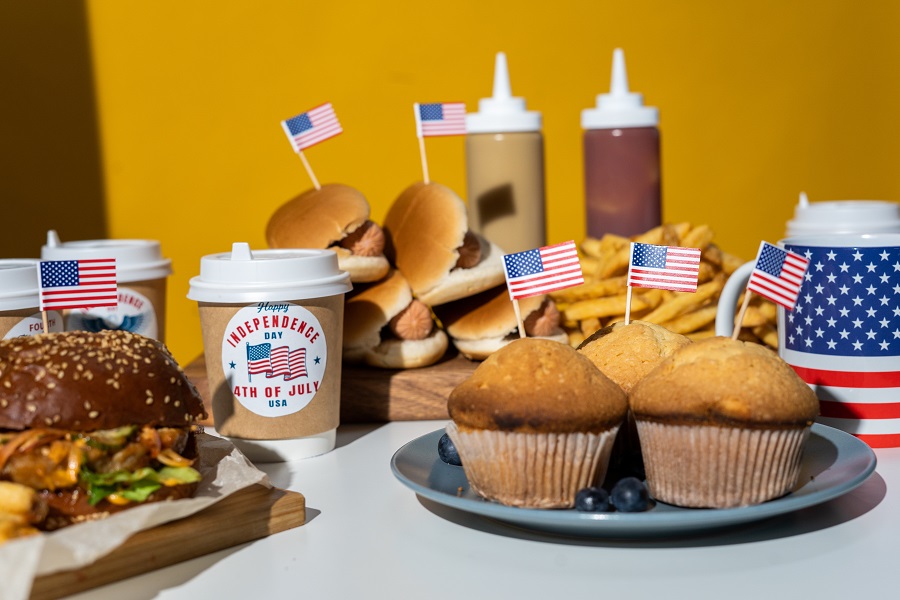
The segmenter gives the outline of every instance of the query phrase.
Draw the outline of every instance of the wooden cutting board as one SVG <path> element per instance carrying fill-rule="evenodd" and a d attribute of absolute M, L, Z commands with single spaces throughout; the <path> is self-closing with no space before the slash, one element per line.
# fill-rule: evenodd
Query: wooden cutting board
<path fill-rule="evenodd" d="M 452 390 L 472 373 L 478 364 L 454 353 L 448 353 L 443 359 L 434 365 L 417 369 L 389 370 L 358 366 L 342 365 L 341 422 L 346 423 L 445 419 L 449 418 L 446 407 L 447 398 Z M 206 404 L 207 412 L 212 413 L 204 359 L 202 355 L 185 367 L 186 374 L 197 387 Z M 211 421 L 205 424 L 212 425 Z"/>
<path fill-rule="evenodd" d="M 137 533 L 108 555 L 86 567 L 42 576 L 35 579 L 31 594 L 31 600 L 50 600 L 80 592 L 224 549 L 302 525 L 305 521 L 305 497 L 296 492 L 255 485 L 238 491 L 196 514 Z"/>

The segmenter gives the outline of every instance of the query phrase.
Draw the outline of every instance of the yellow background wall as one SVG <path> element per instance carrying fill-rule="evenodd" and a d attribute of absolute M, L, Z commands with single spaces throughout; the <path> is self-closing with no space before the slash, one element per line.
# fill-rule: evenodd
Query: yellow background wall
<path fill-rule="evenodd" d="M 37 256 L 46 228 L 55 227 L 65 241 L 98 234 L 159 239 L 176 272 L 170 280 L 168 342 L 179 361 L 189 361 L 202 351 L 196 306 L 184 297 L 202 255 L 228 250 L 235 240 L 264 248 L 264 226 L 274 208 L 311 184 L 278 122 L 323 102 L 332 101 L 345 133 L 306 152 L 319 181 L 352 184 L 368 196 L 376 222 L 403 188 L 421 177 L 411 103 L 465 100 L 471 112 L 491 88 L 494 53 L 507 52 L 514 92 L 544 114 L 547 161 L 548 241 L 580 240 L 584 234 L 580 112 L 608 89 L 612 49 L 624 48 L 631 88 L 661 110 L 664 218 L 710 223 L 722 248 L 750 259 L 761 239 L 777 241 L 802 189 L 815 200 L 857 198 L 900 199 L 900 153 L 899 2 L 853 3 L 837 0 L 701 2 L 633 2 L 581 1 L 337 2 L 220 0 L 133 2 L 90 0 L 86 2 L 6 3 L 0 12 L 0 44 L 6 87 L 4 105 L 10 142 L 0 157 L 0 194 L 7 212 L 22 221 L 0 246 L 6 256 Z M 431 177 L 465 194 L 463 138 L 432 138 L 427 141 Z M 47 123 L 47 117 L 71 114 L 67 123 Z M 36 43 L 29 34 L 44 32 Z"/>

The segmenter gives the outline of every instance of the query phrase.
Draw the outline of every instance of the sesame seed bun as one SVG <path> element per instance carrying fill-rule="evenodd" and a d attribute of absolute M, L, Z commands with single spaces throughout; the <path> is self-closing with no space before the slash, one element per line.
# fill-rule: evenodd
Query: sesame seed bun
<path fill-rule="evenodd" d="M 21 430 L 39 427 L 50 427 L 80 431 L 109 429 L 125 425 L 141 425 L 185 427 L 207 416 L 198 393 L 161 342 L 125 331 L 103 331 L 95 333 L 74 331 L 0 340 L 0 429 Z"/>
<path fill-rule="evenodd" d="M 470 268 L 455 268 L 468 228 L 465 204 L 450 188 L 437 183 L 418 182 L 404 190 L 391 206 L 384 220 L 384 227 L 388 242 L 386 254 L 407 279 L 416 298 L 432 307 L 478 293 L 504 282 L 502 250 L 480 236 L 476 236 L 480 246 L 480 261 Z"/>
<path fill-rule="evenodd" d="M 349 273 L 353 282 L 372 282 L 384 277 L 389 267 L 387 260 L 383 254 L 376 256 L 359 256 L 335 245 L 364 224 L 370 217 L 370 207 L 364 195 L 353 187 L 341 184 L 325 184 L 319 189 L 310 189 L 281 205 L 271 216 L 266 227 L 266 239 L 270 248 L 301 248 L 324 249 L 332 247 L 338 254 L 339 268 Z"/>

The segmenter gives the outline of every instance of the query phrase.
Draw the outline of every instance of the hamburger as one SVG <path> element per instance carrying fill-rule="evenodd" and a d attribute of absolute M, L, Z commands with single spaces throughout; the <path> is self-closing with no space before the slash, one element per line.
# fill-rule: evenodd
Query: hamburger
<path fill-rule="evenodd" d="M 473 360 L 482 360 L 521 336 L 514 307 L 505 284 L 470 297 L 436 307 L 435 311 L 455 347 L 466 357 Z M 552 298 L 542 295 L 519 299 L 519 308 L 525 330 L 525 337 L 548 339 L 568 344 L 568 336 L 560 326 L 560 315 Z"/>
<path fill-rule="evenodd" d="M 292 248 L 333 249 L 337 254 L 340 268 L 349 273 L 352 282 L 373 282 L 382 279 L 387 273 L 389 265 L 384 253 L 385 239 L 383 230 L 370 219 L 370 207 L 364 195 L 350 186 L 339 184 L 327 184 L 318 189 L 311 189 L 281 205 L 271 216 L 266 228 L 267 243 L 272 248 Z"/>
<path fill-rule="evenodd" d="M 388 258 L 406 277 L 416 298 L 430 307 L 467 297 L 505 282 L 501 249 L 469 230 L 465 204 L 452 190 L 440 184 L 418 182 L 404 190 L 391 206 L 385 218 L 386 252 Z"/>
<path fill-rule="evenodd" d="M 46 516 L 37 526 L 48 531 L 145 503 L 192 496 L 201 476 L 191 465 L 197 456 L 196 435 L 201 429 L 197 422 L 207 417 L 199 394 L 161 342 L 125 331 L 107 330 L 95 333 L 83 332 L 51 333 L 0 341 L 0 479 L 35 489 Z"/>
<path fill-rule="evenodd" d="M 447 335 L 436 326 L 430 309 L 421 302 L 414 299 L 407 281 L 399 271 L 393 269 L 384 280 L 368 287 L 347 299 L 344 312 L 343 347 L 343 360 L 349 363 L 365 363 L 371 366 L 396 369 L 427 366 L 435 363 L 443 356 L 448 346 Z"/>

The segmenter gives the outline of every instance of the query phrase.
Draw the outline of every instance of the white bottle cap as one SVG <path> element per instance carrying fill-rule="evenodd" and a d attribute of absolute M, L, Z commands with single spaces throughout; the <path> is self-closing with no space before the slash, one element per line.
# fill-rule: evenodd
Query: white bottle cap
<path fill-rule="evenodd" d="M 267 301 L 286 301 L 325 297 L 349 292 L 352 288 L 349 278 L 349 274 L 339 269 L 336 252 L 330 250 L 308 249 L 276 249 L 251 251 L 248 243 L 239 242 L 233 244 L 232 251 L 201 257 L 200 275 L 191 279 L 188 298 L 197 301 L 217 303 L 245 303 Z"/>
<path fill-rule="evenodd" d="M 172 273 L 171 260 L 162 257 L 160 242 L 153 240 L 129 239 L 110 239 L 75 241 L 61 243 L 55 230 L 49 230 L 47 236 L 47 243 L 42 247 L 41 256 L 42 260 L 71 260 L 101 258 L 115 258 L 117 279 L 119 283 L 142 281 L 164 278 Z"/>
<path fill-rule="evenodd" d="M 786 236 L 791 236 L 811 234 L 838 234 L 842 233 L 857 234 L 866 234 L 900 232 L 900 204 L 888 201 L 858 200 L 825 201 L 810 203 L 805 193 L 801 192 L 794 213 L 794 218 L 786 224 Z"/>
<path fill-rule="evenodd" d="M 0 261 L 0 311 L 17 310 L 31 308 L 37 309 L 40 303 L 39 299 L 37 259 L 6 259 Z"/>
<path fill-rule="evenodd" d="M 644 106 L 642 94 L 629 91 L 624 55 L 623 50 L 616 48 L 613 54 L 611 81 L 609 93 L 596 95 L 596 108 L 584 109 L 581 116 L 582 129 L 599 129 L 645 127 L 654 127 L 658 125 L 659 119 L 657 108 Z"/>
<path fill-rule="evenodd" d="M 484 133 L 527 132 L 540 131 L 542 123 L 540 112 L 526 110 L 526 103 L 524 98 L 512 96 L 505 53 L 499 51 L 496 56 L 492 97 L 479 99 L 479 112 L 466 114 L 466 125 L 467 133 Z"/>

